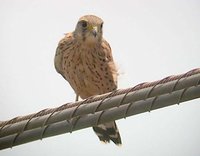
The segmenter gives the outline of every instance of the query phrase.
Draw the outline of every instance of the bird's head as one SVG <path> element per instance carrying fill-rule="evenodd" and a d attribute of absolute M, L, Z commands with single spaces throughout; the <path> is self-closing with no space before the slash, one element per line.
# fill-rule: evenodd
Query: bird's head
<path fill-rule="evenodd" d="M 78 22 L 76 26 L 76 28 L 74 32 L 75 36 L 76 39 L 83 42 L 90 44 L 92 44 L 100 42 L 102 38 L 103 33 L 102 28 L 103 30 L 103 20 L 100 18 L 96 16 L 92 15 L 88 15 L 81 17 Z"/>

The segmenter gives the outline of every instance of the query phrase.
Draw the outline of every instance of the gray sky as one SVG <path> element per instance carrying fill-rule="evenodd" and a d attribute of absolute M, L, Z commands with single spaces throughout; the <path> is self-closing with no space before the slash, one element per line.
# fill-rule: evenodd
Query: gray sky
<path fill-rule="evenodd" d="M 196 0 L 136 0 L 118 1 L 114 0 L 88 1 L 76 0 L 72 1 L 62 0 L 36 0 L 32 1 L 22 0 L 0 0 L 0 102 L 0 120 L 6 120 L 18 116 L 36 112 L 45 108 L 56 107 L 67 102 L 74 101 L 75 95 L 67 82 L 55 71 L 53 61 L 56 48 L 59 40 L 68 32 L 73 31 L 79 17 L 86 14 L 94 14 L 104 19 L 104 36 L 109 42 L 112 48 L 114 57 L 120 70 L 119 84 L 119 88 L 125 88 L 130 87 L 142 82 L 152 81 L 160 79 L 170 75 L 180 74 L 200 66 L 200 1 Z M 117 121 L 123 142 L 123 146 L 120 149 L 111 143 L 106 145 L 100 143 L 91 128 L 77 131 L 70 134 L 61 135 L 45 139 L 41 141 L 37 141 L 0 151 L 0 156 L 8 156 L 12 155 L 19 156 L 27 155 L 31 156 L 36 155 L 85 155 L 89 156 L 100 155 L 133 155 L 142 156 L 146 155 L 161 156 L 189 156 L 200 156 L 200 110 L 199 99 L 187 102 L 151 112 L 142 114 Z"/>

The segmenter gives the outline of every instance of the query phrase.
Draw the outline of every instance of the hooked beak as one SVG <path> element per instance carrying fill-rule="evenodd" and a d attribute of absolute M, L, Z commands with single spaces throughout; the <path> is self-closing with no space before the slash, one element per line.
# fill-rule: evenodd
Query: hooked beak
<path fill-rule="evenodd" d="M 97 26 L 91 26 L 87 28 L 92 32 L 92 33 L 94 36 L 95 38 L 97 35 L 98 30 Z"/>

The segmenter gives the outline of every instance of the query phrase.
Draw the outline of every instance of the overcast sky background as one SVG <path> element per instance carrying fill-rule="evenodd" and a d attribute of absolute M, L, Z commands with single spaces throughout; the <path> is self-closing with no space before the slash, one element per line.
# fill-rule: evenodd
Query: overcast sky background
<path fill-rule="evenodd" d="M 69 0 L 34 0 L 30 1 L 24 0 L 0 0 L 0 109 L 0 120 L 6 120 L 14 117 L 39 111 L 45 108 L 57 107 L 64 103 L 74 101 L 75 95 L 68 83 L 55 71 L 53 62 L 56 48 L 59 41 L 67 32 L 73 31 L 78 20 L 82 16 L 86 14 L 94 14 L 100 17 L 104 20 L 104 36 L 110 44 L 112 48 L 114 58 L 119 68 L 120 73 L 119 82 L 119 88 L 125 88 L 133 86 L 139 83 L 157 80 L 167 76 L 184 73 L 194 68 L 200 67 L 200 0 L 129 0 L 125 1 L 107 0 L 95 1 Z M 195 100 L 157 110 L 150 113 L 145 113 L 117 121 L 123 144 L 121 148 L 116 147 L 113 143 L 105 145 L 101 143 L 95 135 L 91 128 L 76 131 L 71 134 L 65 134 L 17 146 L 11 149 L 0 151 L 0 156 L 20 156 L 27 155 L 31 156 L 40 155 L 85 155 L 89 156 L 100 155 L 114 155 L 118 156 L 125 155 L 143 156 L 147 155 L 154 156 L 200 156 L 200 99 Z"/>

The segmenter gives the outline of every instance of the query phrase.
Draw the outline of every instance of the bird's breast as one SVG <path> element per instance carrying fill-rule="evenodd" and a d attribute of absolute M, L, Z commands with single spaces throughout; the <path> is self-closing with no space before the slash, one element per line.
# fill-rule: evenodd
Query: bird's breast
<path fill-rule="evenodd" d="M 74 50 L 65 54 L 64 55 L 65 60 L 63 60 L 65 68 L 66 74 L 67 79 L 72 87 L 75 91 L 78 94 L 83 98 L 84 98 L 95 95 L 101 94 L 112 91 L 112 90 L 116 89 L 117 85 L 115 80 L 114 79 L 115 76 L 111 69 L 112 63 L 113 62 L 108 62 L 106 57 L 104 53 L 101 51 L 102 49 L 98 47 L 94 47 L 88 48 L 84 46 L 79 46 L 78 50 Z"/>

